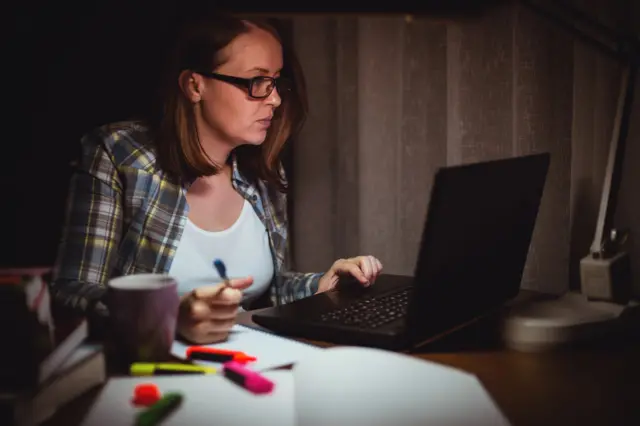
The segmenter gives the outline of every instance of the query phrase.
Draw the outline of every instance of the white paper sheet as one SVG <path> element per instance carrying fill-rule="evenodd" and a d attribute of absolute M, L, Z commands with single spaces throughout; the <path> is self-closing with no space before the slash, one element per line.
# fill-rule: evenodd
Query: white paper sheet
<path fill-rule="evenodd" d="M 294 401 L 293 378 L 290 371 L 271 371 L 263 375 L 275 382 L 273 393 L 262 395 L 255 395 L 242 388 L 221 375 L 195 375 L 113 378 L 109 380 L 95 401 L 89 412 L 82 422 L 82 426 L 98 426 L 133 425 L 136 414 L 142 409 L 131 404 L 135 386 L 141 383 L 155 383 L 162 393 L 179 392 L 183 393 L 183 401 L 178 408 L 162 421 L 161 426 L 191 426 L 208 425 L 242 426 L 253 425 L 294 426 Z"/>
<path fill-rule="evenodd" d="M 406 426 L 509 426 L 509 422 L 476 377 L 460 370 L 406 355 L 369 348 L 345 347 L 334 347 L 297 365 L 293 372 L 294 377 L 296 426 L 324 426 L 328 425 L 377 426 L 399 425 Z"/>
<path fill-rule="evenodd" d="M 248 355 L 256 357 L 257 361 L 248 364 L 252 370 L 263 371 L 295 363 L 324 350 L 322 348 L 310 345 L 240 325 L 235 325 L 232 329 L 228 339 L 224 342 L 205 346 L 244 352 Z M 191 345 L 180 341 L 174 341 L 171 353 L 180 359 L 186 359 L 186 350 Z M 221 364 L 204 361 L 193 361 L 197 364 L 219 366 Z"/>

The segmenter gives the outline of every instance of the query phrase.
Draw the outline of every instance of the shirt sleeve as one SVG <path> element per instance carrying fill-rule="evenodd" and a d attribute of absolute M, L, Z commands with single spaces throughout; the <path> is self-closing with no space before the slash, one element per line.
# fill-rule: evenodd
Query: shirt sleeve
<path fill-rule="evenodd" d="M 305 273 L 301 272 L 296 272 L 291 270 L 291 260 L 289 238 L 287 237 L 282 243 L 283 245 L 282 249 L 284 252 L 284 262 L 283 266 L 276 276 L 275 284 L 271 296 L 271 300 L 273 304 L 284 304 L 313 295 L 317 292 L 320 279 L 325 273 L 309 272 Z M 287 199 L 285 194 L 282 194 L 280 199 L 282 214 L 288 237 L 288 228 Z M 283 166 L 280 164 L 280 174 L 286 179 Z"/>
<path fill-rule="evenodd" d="M 105 148 L 104 138 L 99 131 L 83 136 L 81 143 L 81 155 L 71 179 L 67 203 L 65 220 L 51 284 L 51 290 L 54 301 L 64 306 L 83 313 L 106 316 L 108 312 L 102 300 L 106 290 L 106 283 L 116 261 L 116 251 L 121 237 L 122 219 L 122 186 L 113 159 Z"/>
<path fill-rule="evenodd" d="M 286 266 L 276 277 L 276 285 L 277 289 L 276 293 L 272 298 L 272 302 L 279 304 L 284 304 L 313 295 L 317 292 L 320 278 L 323 276 L 323 273 L 307 273 L 295 272 L 290 270 L 289 261 Z"/>

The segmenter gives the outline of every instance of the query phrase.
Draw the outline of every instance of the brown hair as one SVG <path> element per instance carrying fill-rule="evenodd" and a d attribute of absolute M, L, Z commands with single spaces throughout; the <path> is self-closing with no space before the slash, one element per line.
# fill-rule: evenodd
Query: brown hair
<path fill-rule="evenodd" d="M 160 82 L 159 99 L 148 120 L 153 136 L 153 142 L 161 168 L 173 178 L 179 181 L 188 181 L 199 177 L 218 173 L 219 165 L 213 164 L 203 151 L 198 135 L 192 105 L 182 92 L 177 81 L 182 70 L 215 69 L 225 61 L 219 52 L 238 36 L 249 31 L 253 25 L 274 35 L 283 45 L 284 67 L 281 74 L 292 80 L 294 89 L 283 98 L 281 104 L 276 110 L 265 140 L 261 145 L 243 145 L 235 149 L 239 166 L 244 176 L 251 180 L 262 179 L 274 189 L 284 192 L 287 188 L 281 173 L 279 155 L 285 143 L 292 134 L 299 130 L 306 117 L 307 109 L 306 91 L 301 69 L 292 50 L 284 44 L 276 29 L 267 20 L 216 14 L 188 22 L 175 40 Z"/>

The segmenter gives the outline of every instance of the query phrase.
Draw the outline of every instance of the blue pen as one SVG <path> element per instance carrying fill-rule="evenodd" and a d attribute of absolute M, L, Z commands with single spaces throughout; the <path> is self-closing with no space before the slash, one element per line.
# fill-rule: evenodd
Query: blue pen
<path fill-rule="evenodd" d="M 213 263 L 213 264 L 219 275 L 223 280 L 224 284 L 228 287 L 230 286 L 230 281 L 226 274 L 226 267 L 224 263 L 221 259 L 215 259 Z"/>

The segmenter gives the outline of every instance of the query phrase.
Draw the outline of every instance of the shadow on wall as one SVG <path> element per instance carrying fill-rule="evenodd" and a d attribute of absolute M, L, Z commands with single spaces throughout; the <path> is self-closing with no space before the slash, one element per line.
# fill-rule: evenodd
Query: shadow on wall
<path fill-rule="evenodd" d="M 6 162 L 4 183 L 9 201 L 9 220 L 4 223 L 4 240 L 13 243 L 3 245 L 2 266 L 50 265 L 54 260 L 59 238 L 71 170 L 70 163 L 78 156 L 80 136 L 94 127 L 109 122 L 128 118 L 141 111 L 150 94 L 156 66 L 155 53 L 160 47 L 165 23 L 173 15 L 160 4 L 153 8 L 135 7 L 136 3 L 121 8 L 115 2 L 71 5 L 44 2 L 39 8 L 29 4 L 16 11 L 12 39 L 20 41 L 13 44 L 9 53 L 13 63 L 21 65 L 11 70 L 9 97 L 14 99 L 16 117 L 11 120 L 8 136 L 14 145 L 11 162 Z"/>

